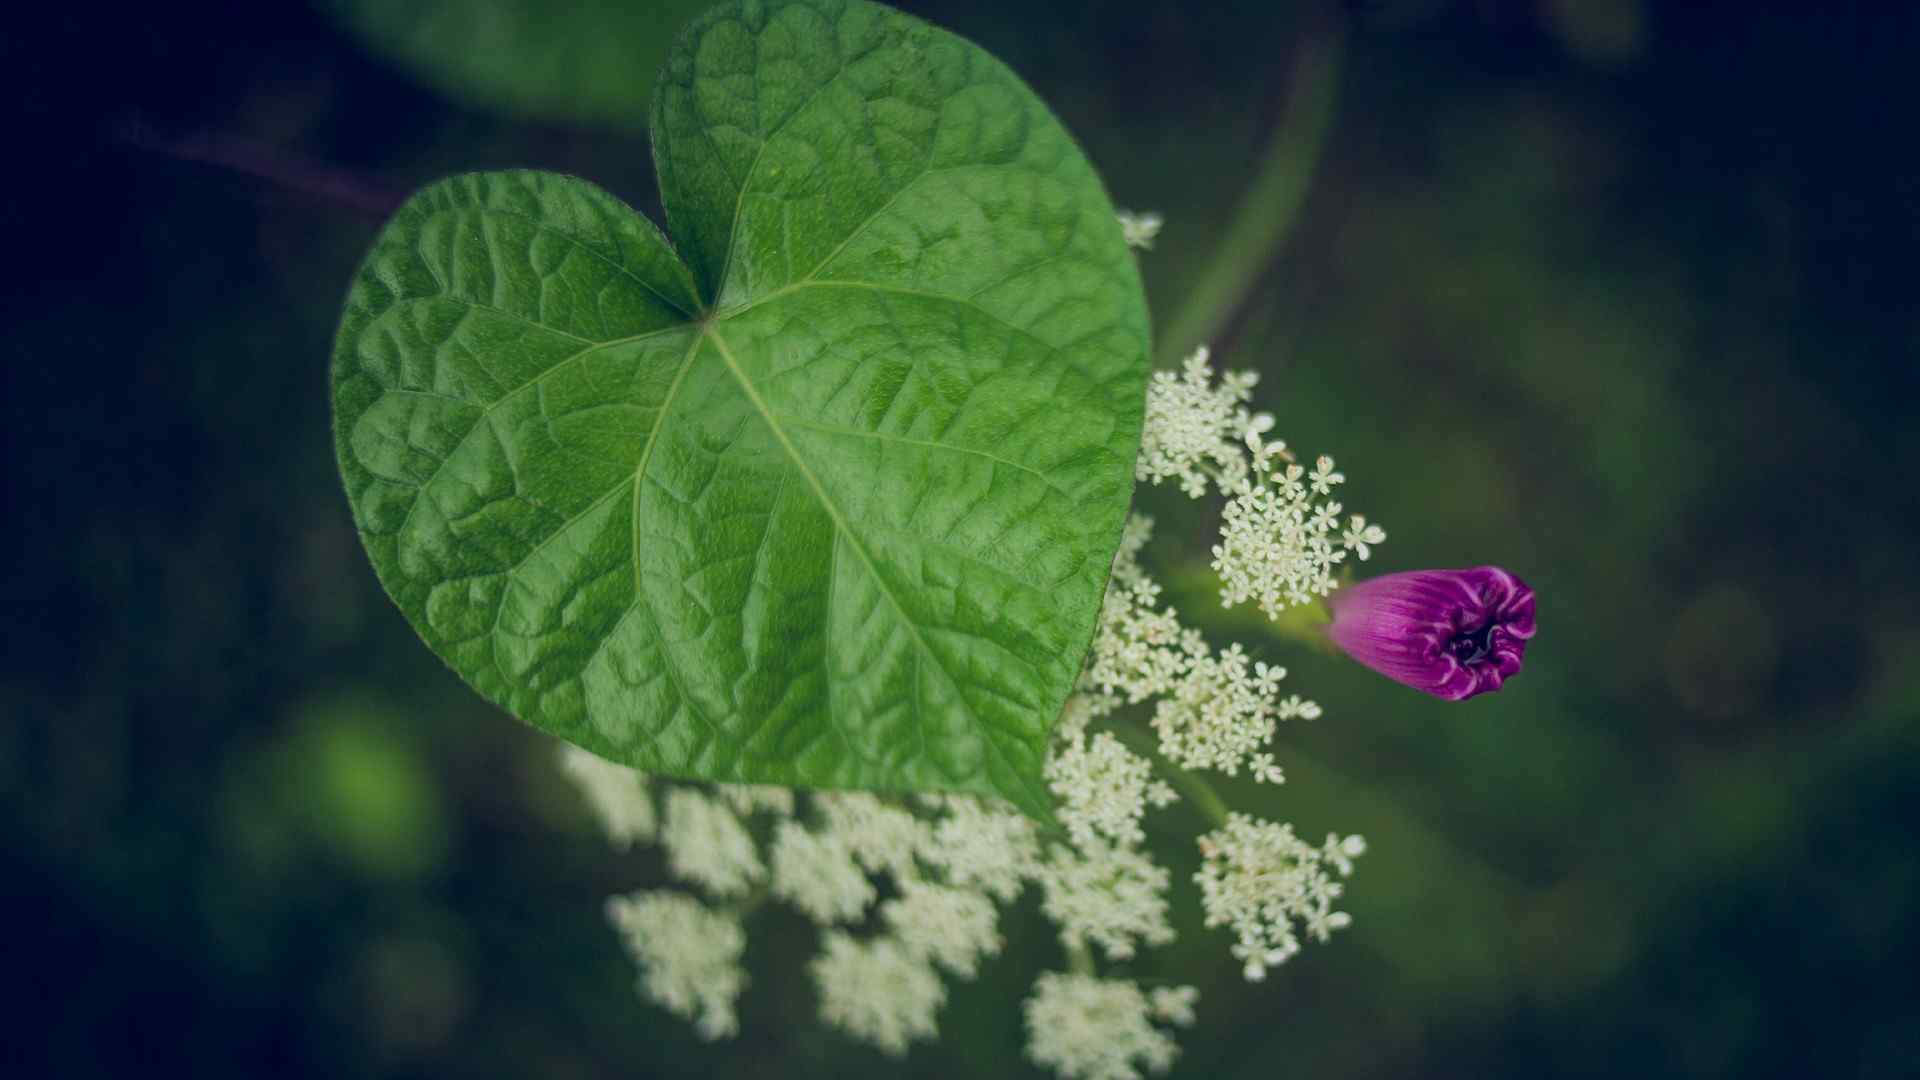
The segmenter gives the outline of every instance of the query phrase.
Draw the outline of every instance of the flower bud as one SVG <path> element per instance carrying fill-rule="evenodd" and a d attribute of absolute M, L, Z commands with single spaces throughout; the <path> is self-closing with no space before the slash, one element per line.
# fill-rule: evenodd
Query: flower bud
<path fill-rule="evenodd" d="M 1446 700 L 1461 700 L 1496 690 L 1522 667 L 1527 641 L 1535 634 L 1535 597 L 1532 589 L 1504 569 L 1487 566 L 1469 569 L 1415 571 L 1386 575 L 1335 590 L 1329 600 L 1333 620 L 1326 630 L 1332 642 L 1354 659 L 1386 677 Z"/>

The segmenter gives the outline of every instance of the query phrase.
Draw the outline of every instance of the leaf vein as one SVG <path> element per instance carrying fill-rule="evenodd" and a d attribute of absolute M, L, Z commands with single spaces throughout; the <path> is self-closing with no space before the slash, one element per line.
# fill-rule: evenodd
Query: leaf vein
<path fill-rule="evenodd" d="M 632 269 L 614 261 L 592 247 L 583 239 L 553 226 L 530 214 L 505 208 L 475 204 L 437 208 L 425 212 L 422 216 L 423 221 L 436 217 L 450 215 L 456 216 L 467 210 L 482 215 L 495 215 L 525 222 L 538 232 L 554 236 L 578 250 L 605 264 L 620 274 L 630 279 L 671 309 L 684 317 L 691 318 L 696 315 L 635 273 Z M 495 245 L 488 244 L 490 251 Z"/>
<path fill-rule="evenodd" d="M 816 497 L 850 547 L 859 558 L 917 647 L 916 671 L 920 659 L 934 660 L 933 666 L 955 690 L 957 702 L 981 725 L 981 743 L 992 750 L 1020 781 L 1038 807 L 1047 805 L 1046 796 L 1034 787 L 1030 778 L 1007 759 L 1006 752 L 984 729 L 997 726 L 981 717 L 967 701 L 958 681 L 939 659 L 856 535 L 775 416 L 770 410 L 713 325 L 705 327 L 705 336 L 713 342 L 722 360 L 793 462 L 796 469 L 813 490 Z M 915 726 L 924 758 L 925 748 L 924 720 L 917 720 Z M 915 685 L 914 706 L 917 718 L 920 696 Z"/>

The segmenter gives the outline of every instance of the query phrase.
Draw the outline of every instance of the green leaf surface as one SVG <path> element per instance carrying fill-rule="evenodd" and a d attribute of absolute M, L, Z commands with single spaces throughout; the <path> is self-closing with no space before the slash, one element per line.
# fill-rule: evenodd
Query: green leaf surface
<path fill-rule="evenodd" d="M 525 720 L 646 772 L 721 781 L 996 795 L 1044 817 L 1043 748 L 1090 639 L 1130 493 L 1147 372 L 1147 325 L 1140 282 L 1099 179 L 1055 118 L 1009 70 L 973 45 L 902 14 L 857 0 L 728 4 L 701 17 L 677 39 L 656 91 L 651 128 L 664 203 L 677 245 L 619 200 L 578 179 L 526 171 L 463 176 L 423 190 L 386 226 L 349 294 L 333 360 L 337 453 L 359 527 L 380 578 L 424 639 L 479 691 Z"/>

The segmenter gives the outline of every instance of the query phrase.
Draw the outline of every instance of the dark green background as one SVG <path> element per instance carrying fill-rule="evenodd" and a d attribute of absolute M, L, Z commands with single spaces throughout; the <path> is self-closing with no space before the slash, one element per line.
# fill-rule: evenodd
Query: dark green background
<path fill-rule="evenodd" d="M 1202 1025 L 1185 1038 L 1180 1076 L 1905 1076 L 1920 1071 L 1920 875 L 1910 836 L 1920 820 L 1920 631 L 1914 481 L 1920 470 L 1914 84 L 1920 19 L 1885 4 L 1786 16 L 1745 4 L 1375 2 L 1350 7 L 941 1 L 906 5 L 997 52 L 1056 106 L 1124 205 L 1165 211 L 1165 238 L 1144 263 L 1157 316 L 1167 320 L 1212 254 L 1283 110 L 1288 67 L 1301 41 L 1346 32 L 1338 112 L 1301 215 L 1222 341 L 1221 361 L 1265 372 L 1261 394 L 1295 447 L 1340 458 L 1348 501 L 1391 532 L 1370 569 L 1502 563 L 1539 589 L 1542 627 L 1525 672 L 1499 696 L 1448 706 L 1280 642 L 1241 617 L 1208 624 L 1286 663 L 1328 715 L 1281 732 L 1285 788 L 1233 790 L 1234 801 L 1303 827 L 1364 832 L 1372 845 L 1350 892 L 1354 929 L 1249 988 L 1178 887 L 1182 942 L 1149 965 L 1202 986 Z M 523 165 L 577 172 L 652 210 L 644 133 L 513 115 L 429 88 L 315 11 L 258 4 L 240 12 L 44 13 L 0 31 L 11 149 L 0 196 L 7 261 L 0 401 L 6 520 L 0 531 L 0 902 L 7 928 L 0 1071 L 12 1075 L 281 1076 L 1002 1075 L 1023 1071 L 1016 999 L 1057 952 L 1030 898 L 1008 922 L 1009 952 L 952 997 L 941 1042 L 896 1065 L 821 1028 L 803 970 L 810 930 L 780 913 L 755 926 L 742 1039 L 712 1048 L 632 992 L 633 971 L 598 914 L 604 894 L 663 880 L 657 860 L 610 853 L 551 764 L 551 743 L 490 709 L 439 665 L 383 597 L 353 534 L 327 441 L 325 364 L 338 302 L 385 204 L 455 170 Z M 1164 532 L 1189 560 L 1204 552 L 1205 521 Z"/>

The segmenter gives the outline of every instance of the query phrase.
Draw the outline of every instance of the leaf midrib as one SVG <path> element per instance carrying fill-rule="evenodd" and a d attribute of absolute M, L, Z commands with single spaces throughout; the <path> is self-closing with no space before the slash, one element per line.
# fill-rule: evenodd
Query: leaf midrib
<path fill-rule="evenodd" d="M 690 324 L 696 330 L 662 402 L 634 471 L 630 529 L 630 542 L 634 576 L 635 604 L 639 603 L 641 595 L 641 576 L 640 555 L 642 548 L 640 531 L 642 522 L 640 504 L 647 470 L 658 442 L 660 433 L 666 425 L 686 375 L 691 368 L 703 338 L 701 324 Z"/>
<path fill-rule="evenodd" d="M 1003 750 L 987 730 L 988 725 L 968 705 L 957 681 L 930 646 L 919 627 L 879 571 L 869 552 L 797 448 L 775 414 L 768 406 L 719 333 L 716 320 L 703 324 L 701 337 L 711 341 L 729 371 L 809 487 L 839 534 L 844 536 L 914 642 L 919 654 L 932 663 L 954 690 L 957 699 L 973 718 L 980 729 L 981 742 L 1021 784 L 1036 806 L 1047 806 L 1045 795 L 1035 790 L 1023 771 L 1008 761 Z M 916 733 L 924 740 L 924 731 L 916 725 Z"/>

